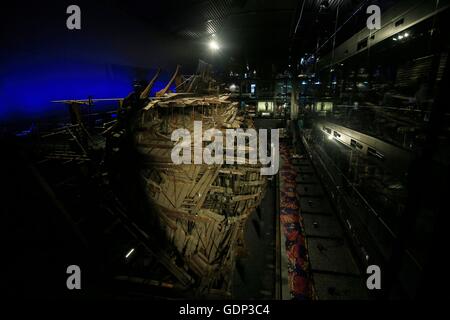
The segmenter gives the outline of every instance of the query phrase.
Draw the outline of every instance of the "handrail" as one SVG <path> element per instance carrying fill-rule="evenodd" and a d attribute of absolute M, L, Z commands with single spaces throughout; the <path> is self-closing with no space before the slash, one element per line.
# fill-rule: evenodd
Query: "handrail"
<path fill-rule="evenodd" d="M 342 172 L 335 164 L 329 156 L 325 153 L 320 153 L 323 154 L 327 157 L 328 162 L 335 168 L 337 172 L 347 183 L 353 190 L 369 211 L 371 211 L 386 229 L 394 239 L 398 239 L 396 235 L 393 231 L 386 223 L 378 213 L 369 203 L 361 193 L 355 188 L 353 184 Z M 304 139 L 304 143 L 305 141 L 310 150 L 311 149 L 310 145 L 307 142 L 305 138 Z M 329 171 L 325 168 L 332 179 L 334 181 L 333 177 Z M 318 158 L 321 158 L 320 154 Z M 314 150 L 316 153 L 318 152 Z"/>

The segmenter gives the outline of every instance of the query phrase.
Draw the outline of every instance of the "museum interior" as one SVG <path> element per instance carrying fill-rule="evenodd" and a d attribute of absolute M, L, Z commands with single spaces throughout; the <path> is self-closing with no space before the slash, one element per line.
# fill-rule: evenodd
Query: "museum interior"
<path fill-rule="evenodd" d="M 448 237 L 450 140 L 449 71 L 449 0 L 206 0 L 114 1 L 11 2 L 3 13 L 0 31 L 0 107 L 1 175 L 2 293 L 10 297 L 81 299 L 210 300 L 284 300 L 307 301 L 338 300 L 434 300 L 449 297 L 450 279 L 445 261 L 450 243 Z"/>

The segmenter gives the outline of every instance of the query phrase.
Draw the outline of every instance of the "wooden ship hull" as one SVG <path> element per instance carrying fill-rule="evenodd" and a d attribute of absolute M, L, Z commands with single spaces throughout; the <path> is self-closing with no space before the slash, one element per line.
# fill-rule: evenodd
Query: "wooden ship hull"
<path fill-rule="evenodd" d="M 261 175 L 261 164 L 248 163 L 250 146 L 246 147 L 246 161 L 242 164 L 173 164 L 171 153 L 176 143 L 170 139 L 175 129 L 186 129 L 193 133 L 194 121 L 202 121 L 202 132 L 213 128 L 221 131 L 225 138 L 225 129 L 253 128 L 252 120 L 240 114 L 237 102 L 231 102 L 229 95 L 220 95 L 214 80 L 210 76 L 211 66 L 201 62 L 196 74 L 187 78 L 180 75 L 178 66 L 172 78 L 165 88 L 156 93 L 156 97 L 149 98 L 151 90 L 159 75 L 159 70 L 144 90 L 137 90 L 124 99 L 76 100 L 54 101 L 69 105 L 73 123 L 83 129 L 79 107 L 103 100 L 118 100 L 120 105 L 116 122 L 102 133 L 106 139 L 104 164 L 115 201 L 119 201 L 124 210 L 112 214 L 124 223 L 151 258 L 157 267 L 147 272 L 139 282 L 161 288 L 174 288 L 185 297 L 209 297 L 220 298 L 229 297 L 236 256 L 244 251 L 244 229 L 248 218 L 259 205 L 266 189 L 266 176 Z M 170 93 L 169 88 L 176 83 L 177 93 Z M 126 276 L 118 278 L 135 282 L 136 278 Z M 132 162 L 137 151 L 139 163 Z M 142 196 L 145 203 L 141 207 Z"/>
<path fill-rule="evenodd" d="M 259 205 L 266 189 L 266 177 L 260 174 L 260 164 L 254 165 L 249 163 L 232 165 L 226 164 L 174 164 L 170 156 L 175 143 L 170 137 L 174 130 L 184 128 L 194 133 L 194 121 L 203 121 L 203 131 L 214 128 L 221 131 L 224 137 L 226 128 L 252 128 L 253 124 L 250 119 L 245 119 L 239 115 L 237 103 L 228 101 L 228 96 L 184 96 L 175 94 L 151 101 L 143 110 L 139 117 L 136 130 L 135 141 L 139 152 L 145 159 L 141 174 L 148 198 L 158 218 L 160 227 L 177 259 L 181 259 L 181 268 L 192 278 L 193 286 L 200 295 L 217 294 L 225 295 L 229 293 L 236 256 L 244 247 L 244 227 L 249 216 Z"/>

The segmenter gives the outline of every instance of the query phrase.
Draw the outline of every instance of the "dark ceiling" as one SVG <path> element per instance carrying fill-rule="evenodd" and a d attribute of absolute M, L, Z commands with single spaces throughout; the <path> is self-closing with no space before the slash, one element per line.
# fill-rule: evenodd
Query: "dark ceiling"
<path fill-rule="evenodd" d="M 370 5 L 367 0 L 218 0 L 205 1 L 198 0 L 166 0 L 155 3 L 136 1 L 120 2 L 121 9 L 138 16 L 155 27 L 176 36 L 198 42 L 199 58 L 208 55 L 207 44 L 210 38 L 214 35 L 221 44 L 220 61 L 228 64 L 232 62 L 241 66 L 248 64 L 252 67 L 257 68 L 261 65 L 270 65 L 274 64 L 282 67 L 288 65 L 290 56 L 296 58 L 303 53 L 310 52 L 332 35 L 336 27 L 336 17 L 339 24 L 349 18 L 360 6 L 359 18 L 355 17 L 339 37 L 343 39 L 360 29 L 367 16 L 364 4 Z M 369 1 L 373 4 L 390 1 Z M 339 15 L 336 14 L 339 7 Z"/>

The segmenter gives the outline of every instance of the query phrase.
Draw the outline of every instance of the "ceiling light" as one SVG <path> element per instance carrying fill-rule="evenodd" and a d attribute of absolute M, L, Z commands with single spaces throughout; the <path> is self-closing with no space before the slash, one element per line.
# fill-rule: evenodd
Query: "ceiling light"
<path fill-rule="evenodd" d="M 409 37 L 409 33 L 406 32 L 404 35 L 404 37 Z"/>
<path fill-rule="evenodd" d="M 220 47 L 217 41 L 216 40 L 212 40 L 209 42 L 209 46 L 211 50 L 216 51 L 220 49 Z"/>
<path fill-rule="evenodd" d="M 134 248 L 132 249 L 126 254 L 125 258 L 127 258 L 127 260 L 130 256 L 135 250 Z"/>
<path fill-rule="evenodd" d="M 398 38 L 399 40 L 400 38 L 400 40 L 404 38 L 404 36 L 403 35 L 399 35 Z"/>

